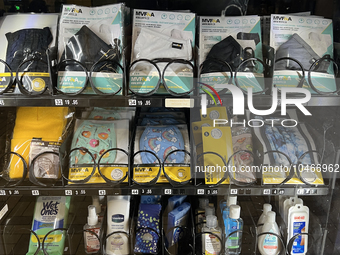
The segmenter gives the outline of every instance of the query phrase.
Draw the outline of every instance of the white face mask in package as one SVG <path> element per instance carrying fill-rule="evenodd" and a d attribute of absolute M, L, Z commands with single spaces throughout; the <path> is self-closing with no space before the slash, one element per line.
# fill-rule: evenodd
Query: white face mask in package
<path fill-rule="evenodd" d="M 193 55 L 192 53 L 195 41 L 195 14 L 191 13 L 157 11 L 143 10 L 134 10 L 133 23 L 131 64 L 130 73 L 129 86 L 132 91 L 142 94 L 146 94 L 154 91 L 159 94 L 167 93 L 167 91 L 162 83 L 157 91 L 157 84 L 165 82 L 168 89 L 174 93 L 189 93 L 193 86 Z M 182 60 L 180 62 L 175 60 Z"/>
<path fill-rule="evenodd" d="M 297 87 L 298 85 L 308 89 L 313 93 L 319 93 L 324 94 L 336 91 L 335 76 L 333 61 L 328 59 L 333 57 L 333 33 L 332 20 L 317 17 L 305 16 L 277 15 L 271 15 L 270 46 L 274 48 L 276 52 L 274 71 L 274 86 L 279 87 Z M 301 81 L 303 75 L 302 68 L 305 73 L 305 79 L 303 85 Z"/>
<path fill-rule="evenodd" d="M 254 92 L 260 92 L 264 90 L 263 64 L 259 61 L 245 61 L 250 58 L 256 58 L 262 60 L 262 46 L 260 17 L 256 16 L 242 16 L 238 17 L 200 17 L 199 61 L 200 69 L 200 82 L 214 87 L 218 92 L 222 93 L 222 91 L 229 93 L 229 90 L 223 89 L 223 84 L 233 83 L 246 91 L 249 87 Z M 236 70 L 238 70 L 236 81 L 234 74 Z M 232 71 L 234 79 L 230 81 Z M 229 65 L 223 64 L 226 61 Z"/>
<path fill-rule="evenodd" d="M 123 29 L 125 4 L 113 4 L 97 7 L 86 7 L 74 5 L 64 5 L 60 20 L 58 48 L 59 62 L 63 62 L 59 68 L 57 85 L 59 89 L 65 93 L 77 93 L 87 86 L 83 93 L 94 94 L 93 90 L 86 84 L 86 71 L 89 76 L 92 67 L 92 74 L 90 78 L 93 85 L 99 92 L 95 93 L 116 94 L 122 94 L 123 76 L 123 71 L 121 67 L 123 62 L 122 57 L 123 39 L 124 33 Z M 80 62 L 82 66 L 78 63 L 73 61 L 64 61 L 70 59 Z"/>
<path fill-rule="evenodd" d="M 14 78 L 18 67 L 20 72 L 19 76 L 23 86 L 29 93 L 42 93 L 49 86 L 50 80 L 50 76 L 48 70 L 46 50 L 56 45 L 58 17 L 58 14 L 18 14 L 2 17 L 0 31 L 0 59 L 4 61 L 8 64 L 9 68 L 0 62 L 0 92 L 11 92 L 8 87 L 10 84 L 11 76 L 10 69 L 13 73 Z M 13 93 L 20 93 L 17 86 Z M 42 60 L 28 61 L 37 57 Z"/>

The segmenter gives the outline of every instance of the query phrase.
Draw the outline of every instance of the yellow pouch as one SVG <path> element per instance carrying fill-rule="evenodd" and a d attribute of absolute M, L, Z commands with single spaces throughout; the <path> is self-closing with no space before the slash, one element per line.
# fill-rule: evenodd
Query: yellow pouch
<path fill-rule="evenodd" d="M 41 138 L 42 140 L 54 142 L 61 142 L 63 131 L 67 122 L 65 117 L 68 113 L 68 107 L 20 107 L 17 111 L 16 121 L 11 142 L 11 151 L 20 154 L 25 160 L 28 165 L 29 158 L 30 146 L 32 138 Z M 10 161 L 10 165 L 8 170 L 10 179 L 22 178 L 23 170 L 23 165 L 20 159 L 16 156 L 12 155 Z"/>
<path fill-rule="evenodd" d="M 213 152 L 218 154 L 225 160 L 226 164 L 233 153 L 233 149 L 231 129 L 230 127 L 202 127 L 203 152 Z M 233 160 L 229 167 L 224 164 L 223 160 L 219 157 L 212 154 L 205 154 L 203 157 L 204 161 L 204 165 L 199 167 L 202 169 L 200 170 L 205 172 L 205 184 L 216 184 L 222 179 L 224 175 L 228 176 L 228 171 L 232 171 L 232 166 L 234 166 Z M 229 178 L 228 178 L 221 184 L 230 184 Z"/>

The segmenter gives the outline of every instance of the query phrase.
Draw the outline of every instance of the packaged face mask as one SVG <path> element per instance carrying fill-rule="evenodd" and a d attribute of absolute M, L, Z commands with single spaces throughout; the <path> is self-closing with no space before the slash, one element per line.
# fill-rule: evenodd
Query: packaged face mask
<path fill-rule="evenodd" d="M 307 89 L 312 93 L 333 93 L 336 89 L 333 61 L 319 59 L 326 57 L 333 58 L 333 31 L 332 20 L 309 16 L 283 15 L 271 15 L 270 44 L 276 51 L 273 79 L 273 85 L 279 88 L 284 87 L 294 87 L 301 86 Z M 305 80 L 302 82 L 303 73 L 300 69 L 305 69 Z M 287 59 L 279 60 L 279 59 L 288 57 L 293 59 Z M 296 62 L 297 60 L 302 66 L 302 68 Z M 314 66 L 309 73 L 309 71 L 313 64 Z"/>
<path fill-rule="evenodd" d="M 189 181 L 191 177 L 190 168 L 190 156 L 184 152 L 172 152 L 176 150 L 183 150 L 190 152 L 188 132 L 186 125 L 171 125 L 167 126 L 138 126 L 136 132 L 134 147 L 134 153 L 137 153 L 133 160 L 134 168 L 133 176 L 134 180 L 140 183 L 146 183 L 152 181 L 157 175 L 159 171 L 159 162 L 155 156 L 152 153 L 156 154 L 162 164 L 165 159 L 165 170 L 168 176 L 173 180 L 179 182 Z M 165 183 L 169 182 L 161 170 L 161 174 L 157 181 L 160 183 Z M 144 150 L 150 151 L 150 153 L 146 152 L 137 152 Z M 176 165 L 172 167 L 171 163 L 176 163 Z"/>
<path fill-rule="evenodd" d="M 131 63 L 129 81 L 129 87 L 133 92 L 141 94 L 155 93 L 160 94 L 169 94 L 169 92 L 176 94 L 187 93 L 189 94 L 193 87 L 193 73 L 192 50 L 195 44 L 195 14 L 191 13 L 171 12 L 144 10 L 139 10 L 134 10 L 133 23 L 132 46 Z M 182 62 L 175 62 L 167 66 L 170 60 L 181 60 Z M 148 61 L 141 61 L 134 63 L 141 59 L 148 59 Z M 167 84 L 164 88 L 163 80 Z M 156 59 L 153 63 L 148 62 Z M 183 62 L 185 60 L 190 62 Z"/>
<path fill-rule="evenodd" d="M 106 151 L 110 149 L 117 148 L 122 149 L 128 152 L 129 136 L 129 122 L 128 118 L 123 120 L 106 121 L 100 120 L 77 120 L 75 126 L 75 130 L 72 141 L 71 149 L 83 147 L 89 150 L 92 154 L 95 160 L 93 163 L 93 160 L 89 153 L 81 150 L 75 150 L 70 155 L 69 178 L 71 180 L 79 181 L 87 178 L 91 175 L 94 163 L 99 164 L 99 158 L 102 157 L 100 161 L 100 171 L 109 181 L 119 181 L 126 176 L 128 169 L 128 156 L 122 152 L 116 150 Z M 98 172 L 98 168 L 97 166 L 94 175 L 85 183 L 104 183 L 106 182 Z M 126 182 L 127 178 L 123 181 Z"/>
<path fill-rule="evenodd" d="M 34 94 L 40 94 L 44 92 L 46 88 L 50 85 L 50 81 L 47 62 L 46 50 L 56 45 L 56 34 L 58 19 L 58 14 L 18 14 L 16 15 L 10 15 L 3 17 L 0 32 L 0 43 L 2 46 L 0 52 L 0 59 L 6 61 L 15 76 L 17 69 L 22 62 L 35 58 L 41 59 L 41 61 L 28 61 L 20 67 L 20 71 L 26 71 L 25 75 L 21 75 L 22 85 L 27 92 Z M 0 92 L 4 91 L 9 83 L 10 77 L 10 72 L 6 66 L 0 63 Z M 17 87 L 13 93 L 22 93 Z"/>
<path fill-rule="evenodd" d="M 137 229 L 141 228 L 136 234 L 136 239 L 134 248 L 134 252 L 138 253 L 151 254 L 158 254 L 158 244 L 159 238 L 158 234 L 160 234 L 160 222 L 161 204 L 140 204 L 138 214 Z M 152 230 L 145 228 L 147 227 L 151 228 Z"/>
<path fill-rule="evenodd" d="M 71 61 L 63 64 L 59 67 L 58 74 L 58 89 L 66 93 L 77 93 L 85 89 L 82 93 L 86 93 L 93 94 L 94 92 L 86 81 L 86 73 L 93 69 L 91 81 L 96 90 L 95 93 L 104 94 L 122 94 L 122 89 L 123 71 L 119 65 L 123 66 L 122 51 L 124 44 L 124 23 L 123 25 L 125 4 L 112 4 L 98 7 L 87 7 L 75 5 L 63 5 L 63 10 L 60 18 L 58 48 L 59 63 L 66 59 L 73 59 L 80 62 L 86 70 L 76 63 Z M 84 22 L 79 22 L 80 18 Z"/>
<path fill-rule="evenodd" d="M 253 92 L 262 92 L 264 87 L 263 74 L 263 64 L 259 61 L 251 61 L 243 64 L 239 67 L 242 61 L 251 58 L 263 59 L 262 54 L 262 46 L 260 20 L 259 16 L 243 16 L 241 17 L 200 17 L 200 32 L 199 55 L 199 64 L 201 68 L 200 77 L 200 81 L 213 87 L 217 84 L 228 84 L 232 73 L 239 69 L 237 80 L 240 87 L 245 90 L 249 87 L 253 87 Z M 222 93 L 229 93 L 229 91 L 216 88 L 217 92 Z M 229 66 L 225 64 L 222 63 L 228 63 Z"/>
<path fill-rule="evenodd" d="M 290 172 L 293 174 L 291 179 L 286 182 L 288 184 L 302 184 L 302 181 L 300 180 L 295 172 L 299 171 L 300 177 L 310 184 L 319 185 L 324 184 L 321 171 L 312 171 L 312 167 L 307 166 L 317 165 L 319 161 L 316 153 L 308 153 L 304 155 L 307 151 L 316 151 L 316 146 L 311 134 L 304 123 L 300 123 L 295 110 L 287 110 L 287 114 L 286 118 L 295 120 L 299 124 L 294 127 L 286 127 L 279 125 L 273 125 L 271 119 L 281 119 L 277 116 L 253 116 L 252 119 L 257 119 L 265 124 L 261 127 L 255 127 L 253 128 L 255 136 L 253 136 L 255 153 L 257 155 L 263 155 L 263 184 L 280 184 L 289 176 Z M 290 166 L 290 161 L 293 165 L 298 164 L 298 170 Z M 274 150 L 282 153 L 271 152 L 264 155 L 265 152 Z"/>

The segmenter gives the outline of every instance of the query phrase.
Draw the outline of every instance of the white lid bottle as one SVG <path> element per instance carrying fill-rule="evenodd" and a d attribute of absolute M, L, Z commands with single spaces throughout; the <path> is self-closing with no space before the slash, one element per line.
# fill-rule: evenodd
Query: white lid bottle
<path fill-rule="evenodd" d="M 272 205 L 270 204 L 263 204 L 263 211 L 258 221 L 257 226 L 258 227 L 257 230 L 258 230 L 257 232 L 259 235 L 262 231 L 263 224 L 265 223 L 265 218 L 268 212 L 272 210 Z"/>
<path fill-rule="evenodd" d="M 281 236 L 277 223 L 275 222 L 276 214 L 276 213 L 272 211 L 268 211 L 267 214 L 265 218 L 265 222 L 262 228 L 262 233 L 267 232 L 273 233 L 277 235 L 268 234 L 260 235 L 258 241 L 258 248 L 261 255 L 278 255 L 280 252 L 282 247 L 281 242 L 279 238 L 276 235 L 280 236 L 281 238 Z"/>

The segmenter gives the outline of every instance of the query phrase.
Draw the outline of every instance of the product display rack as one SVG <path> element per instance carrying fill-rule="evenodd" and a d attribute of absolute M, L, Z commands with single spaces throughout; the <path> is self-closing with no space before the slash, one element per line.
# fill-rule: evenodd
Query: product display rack
<path fill-rule="evenodd" d="M 10 183 L 0 177 L 0 255 L 5 254 L 21 255 L 26 254 L 28 247 L 29 233 L 26 229 L 30 229 L 35 200 L 36 196 L 72 196 L 79 216 L 73 212 L 65 247 L 64 254 L 85 254 L 81 228 L 85 224 L 87 213 L 86 207 L 91 203 L 89 196 L 130 195 L 137 202 L 141 195 L 188 195 L 197 208 L 197 198 L 203 196 L 208 197 L 215 202 L 230 195 L 235 195 L 239 197 L 245 223 L 243 241 L 242 254 L 260 254 L 256 246 L 257 239 L 255 222 L 261 213 L 263 202 L 269 202 L 276 206 L 279 196 L 302 197 L 309 207 L 312 214 L 320 225 L 320 236 L 311 247 L 307 254 L 320 254 L 327 255 L 340 254 L 340 231 L 338 218 L 340 190 L 340 184 L 337 180 L 339 174 L 335 172 L 324 176 L 325 184 L 320 186 L 303 184 L 295 185 L 263 185 L 259 179 L 256 184 L 248 186 L 226 185 L 212 186 L 196 183 L 195 178 L 188 184 L 175 187 L 169 184 L 157 184 L 148 186 L 133 184 L 130 180 L 128 184 L 112 185 L 106 183 L 89 185 L 68 185 L 62 182 L 58 182 L 52 187 L 43 187 L 24 181 L 17 186 L 9 187 Z M 36 106 L 47 107 L 51 106 L 56 107 L 66 106 L 78 109 L 86 107 L 170 107 L 188 109 L 192 111 L 199 111 L 201 104 L 201 97 L 196 94 L 195 96 L 175 97 L 171 96 L 155 96 L 141 97 L 132 95 L 124 96 L 76 95 L 78 96 L 56 95 L 26 96 L 22 95 L 0 95 L 0 110 L 10 108 Z M 320 113 L 328 114 L 334 118 L 339 117 L 340 103 L 340 95 L 334 95 L 326 96 L 313 94 L 308 103 L 303 106 L 322 108 L 318 115 L 312 115 L 315 119 L 324 117 Z M 256 95 L 253 99 L 254 107 L 266 109 L 272 105 L 272 95 Z M 340 140 L 335 140 L 334 164 L 340 164 Z M 221 95 L 223 106 L 233 106 L 233 99 L 231 95 Z M 339 122 L 335 121 L 333 139 L 340 139 Z M 191 240 L 193 247 L 193 254 L 203 255 L 198 244 Z M 158 254 L 172 254 L 164 249 L 164 237 L 162 232 L 161 248 Z M 214 106 L 214 100 L 208 99 L 208 106 Z M 168 1 L 161 1 L 161 6 L 168 6 Z M 278 223 L 283 226 L 283 219 L 278 217 Z M 340 10 L 334 10 L 334 23 L 336 14 Z M 252 1 L 251 5 L 256 5 L 258 1 Z M 136 210 L 131 218 L 136 218 Z M 291 95 L 292 99 L 300 96 Z M 339 4 L 335 0 L 333 4 Z M 102 250 L 99 254 L 105 254 Z M 311 232 L 315 229 L 313 225 Z M 0 133 L 0 142 L 2 138 Z"/>

